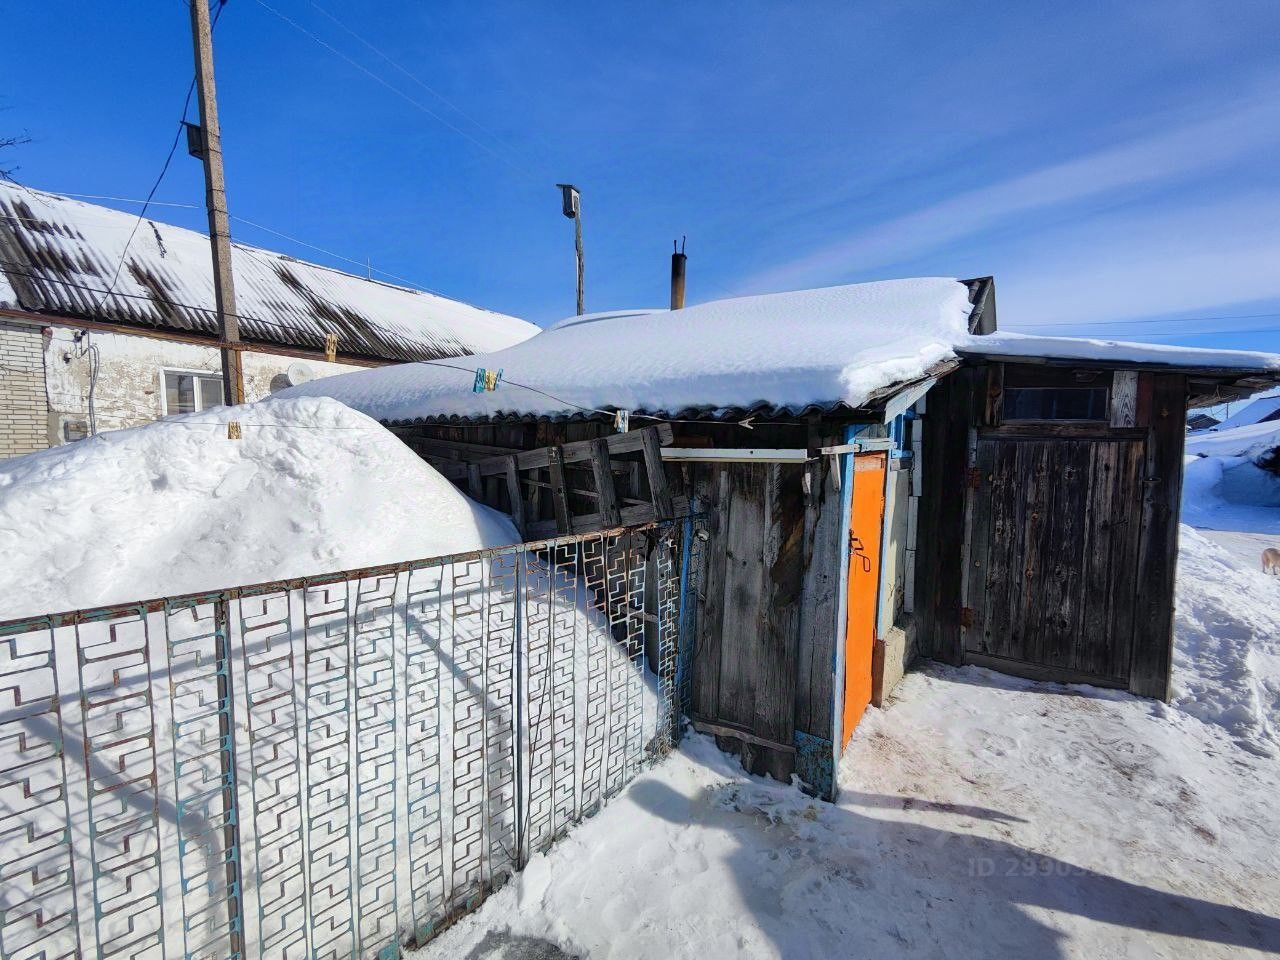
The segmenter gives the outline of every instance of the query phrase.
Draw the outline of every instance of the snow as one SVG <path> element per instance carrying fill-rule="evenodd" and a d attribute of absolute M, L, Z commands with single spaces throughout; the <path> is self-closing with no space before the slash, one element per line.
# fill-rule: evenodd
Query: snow
<path fill-rule="evenodd" d="M 384 907 L 407 932 L 415 923 L 408 895 L 387 906 L 387 871 L 409 877 L 411 845 L 401 841 L 387 858 L 385 822 L 408 824 L 409 784 L 436 784 L 437 854 L 462 873 L 461 839 L 475 832 L 476 884 L 488 878 L 500 839 L 481 858 L 478 831 L 513 821 L 514 788 L 498 769 L 503 725 L 513 723 L 514 673 L 503 674 L 501 651 L 524 641 L 542 661 L 538 706 L 522 721 L 537 729 L 539 763 L 552 751 L 549 729 L 568 715 L 574 748 L 566 774 L 563 750 L 555 755 L 554 804 L 529 826 L 532 843 L 545 842 L 582 808 L 619 789 L 643 761 L 658 727 L 659 694 L 640 653 L 615 642 L 609 617 L 563 563 L 554 574 L 546 557 L 512 553 L 383 577 L 367 577 L 350 586 L 293 587 L 229 604 L 232 685 L 238 691 L 234 732 L 247 936 L 303 944 L 300 903 L 304 874 L 289 861 L 304 856 L 336 886 L 316 891 L 335 926 L 326 945 L 338 953 L 355 951 L 354 929 L 342 926 L 347 830 L 360 851 L 362 889 L 351 890 L 355 926 L 366 944 L 386 938 Z M 210 410 L 111 434 L 0 463 L 0 620 L 467 551 L 518 542 L 508 518 L 471 502 L 378 423 L 327 398 L 308 398 Z M 64 867 L 16 870 L 0 889 L 0 910 L 16 916 L 36 900 L 55 917 L 70 910 L 62 849 L 40 838 L 70 836 L 77 899 L 112 909 L 94 918 L 101 944 L 131 936 L 142 942 L 166 923 L 171 944 L 211 935 L 223 911 L 220 878 L 201 883 L 204 831 L 222 800 L 207 784 L 221 782 L 218 715 L 210 710 L 216 675 L 210 652 L 211 602 L 163 613 L 164 628 L 131 630 L 132 609 L 111 620 L 94 618 L 51 640 L 47 628 L 9 635 L 7 673 L 21 682 L 0 739 L 0 768 L 15 773 L 0 789 L 11 859 L 24 864 L 39 856 Z M 123 837 L 136 872 L 90 869 L 114 840 L 101 838 L 130 806 L 153 812 Z M 114 909 L 136 887 L 184 909 L 192 930 L 176 930 L 172 908 Z M 45 664 L 51 645 L 80 724 L 47 712 L 59 690 Z M 523 641 L 514 624 L 518 563 L 538 620 Z M 82 755 L 98 794 L 78 780 L 51 803 L 45 786 L 84 773 L 62 765 L 63 739 L 68 756 Z M 35 931 L 48 953 L 72 955 L 74 929 Z M 484 758 L 484 790 L 461 784 L 476 774 L 476 756 Z M 419 829 L 417 857 L 434 841 Z M 302 789 L 294 761 L 307 770 L 309 789 Z M 351 652 L 330 642 L 351 632 Z M 240 424 L 242 439 L 227 438 L 232 418 Z"/>
<path fill-rule="evenodd" d="M 19 305 L 17 299 L 16 294 L 6 274 L 0 269 L 0 308 L 13 309 L 17 309 Z"/>
<path fill-rule="evenodd" d="M 933 277 L 884 281 L 714 301 L 675 311 L 617 311 L 567 319 L 514 347 L 461 360 L 427 362 L 361 371 L 289 389 L 282 396 L 332 396 L 385 422 L 424 417 L 481 417 L 508 414 L 554 416 L 604 408 L 674 415 L 686 410 L 767 407 L 793 413 L 813 404 L 858 406 L 894 383 L 917 379 L 963 352 L 1275 371 L 1280 375 L 1280 355 L 999 333 L 981 337 L 968 334 L 968 289 L 957 280 Z M 502 369 L 504 380 L 495 393 L 474 394 L 471 390 L 477 368 Z"/>
<path fill-rule="evenodd" d="M 1280 395 L 1268 395 L 1256 398 L 1240 411 L 1224 420 L 1215 427 L 1210 429 L 1217 431 L 1225 431 L 1239 427 L 1258 424 L 1268 417 L 1274 417 L 1280 413 Z"/>
<path fill-rule="evenodd" d="M 919 957 L 976 959 L 1152 957 L 1237 960 L 1280 949 L 1280 825 L 1273 814 L 1280 766 L 1240 750 L 1215 725 L 1124 695 L 1087 688 L 1036 685 L 974 668 L 931 667 L 907 676 L 889 710 L 868 712 L 840 766 L 842 795 L 835 805 L 812 801 L 794 788 L 749 775 L 700 735 L 630 786 L 606 811 L 533 863 L 512 884 L 417 955 L 435 957 L 745 958 Z"/>
<path fill-rule="evenodd" d="M 1190 435 L 1186 442 L 1186 453 L 1196 456 L 1224 456 L 1257 457 L 1280 445 L 1280 421 L 1271 421 L 1223 429 L 1219 428 Z"/>
<path fill-rule="evenodd" d="M 1194 529 L 1183 526 L 1180 546 L 1173 705 L 1186 713 L 1224 728 L 1244 748 L 1263 755 L 1280 756 L 1280 578 L 1263 574 L 1260 561 L 1262 547 L 1250 556 L 1230 551 Z"/>
<path fill-rule="evenodd" d="M 968 288 L 951 278 L 925 278 L 879 282 L 709 302 L 677 311 L 612 314 L 589 319 L 572 318 L 512 348 L 448 363 L 462 369 L 419 363 L 354 373 L 282 391 L 284 396 L 329 395 L 384 421 L 428 415 L 482 416 L 509 413 L 552 415 L 604 407 L 672 413 L 691 407 L 751 407 L 759 403 L 796 410 L 814 402 L 863 403 L 874 390 L 894 381 L 919 377 L 935 365 L 954 356 L 952 345 L 967 336 Z M 503 369 L 505 381 L 494 394 L 471 394 L 474 368 Z"/>
<path fill-rule="evenodd" d="M 173 310 L 152 302 L 159 287 L 165 300 L 197 310 L 179 311 L 177 326 L 212 330 L 213 293 L 208 237 L 201 233 L 149 220 L 137 231 L 138 216 L 11 183 L 0 183 L 0 231 L 14 234 L 13 250 L 24 251 L 24 264 L 9 264 L 39 276 L 26 284 L 40 300 L 22 304 L 28 309 L 174 327 Z M 242 335 L 272 342 L 322 344 L 326 333 L 339 333 L 342 353 L 361 347 L 351 336 L 382 341 L 370 347 L 396 357 L 408 344 L 412 356 L 443 356 L 499 349 L 532 336 L 539 328 L 525 321 L 427 292 L 376 281 L 235 242 L 232 257 Z M 127 252 L 127 269 L 120 270 L 108 298 L 99 294 Z M 323 316 L 336 310 L 343 315 L 340 329 Z"/>
<path fill-rule="evenodd" d="M 1107 361 L 1235 370 L 1280 371 L 1280 355 L 1247 351 L 1197 348 L 1173 345 L 1140 343 L 1101 339 L 1029 335 L 1000 331 L 972 340 L 961 351 L 1012 357 L 1049 357 L 1059 359 Z"/>
<path fill-rule="evenodd" d="M 1280 422 L 1266 422 L 1224 430 L 1197 433 L 1188 437 L 1186 448 L 1188 454 L 1184 470 L 1183 520 L 1197 527 L 1215 530 L 1233 530 L 1280 535 L 1280 477 L 1256 465 L 1263 456 L 1280 447 Z"/>
<path fill-rule="evenodd" d="M 311 398 L 268 402 L 185 415 L 0 462 L 0 598 L 0 619 L 47 613 L 454 553 L 519 541 L 507 517 L 469 500 L 381 425 L 331 399 Z M 233 417 L 241 423 L 242 440 L 228 440 L 227 421 Z"/>
<path fill-rule="evenodd" d="M 1262 576 L 1255 564 L 1184 527 L 1179 561 L 1173 701 L 1167 705 L 1085 686 L 1032 683 L 981 669 L 928 665 L 906 676 L 886 710 L 869 709 L 840 765 L 841 798 L 834 805 L 812 801 L 795 788 L 748 775 L 708 739 L 694 735 L 666 762 L 643 775 L 612 806 L 532 864 L 514 883 L 418 954 L 424 959 L 452 957 L 712 958 L 944 957 L 993 959 L 1147 957 L 1232 960 L 1280 953 L 1280 822 L 1273 813 L 1280 777 L 1280 580 Z"/>

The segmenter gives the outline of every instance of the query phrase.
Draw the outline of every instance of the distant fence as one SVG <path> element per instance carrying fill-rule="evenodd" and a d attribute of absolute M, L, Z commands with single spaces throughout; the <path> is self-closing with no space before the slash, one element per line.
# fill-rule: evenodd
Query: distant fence
<path fill-rule="evenodd" d="M 439 932 L 627 784 L 647 759 L 664 755 L 678 740 L 703 554 L 700 521 L 684 520 L 428 560 L 0 623 L 0 957 L 9 958 L 131 958 L 388 957 Z"/>

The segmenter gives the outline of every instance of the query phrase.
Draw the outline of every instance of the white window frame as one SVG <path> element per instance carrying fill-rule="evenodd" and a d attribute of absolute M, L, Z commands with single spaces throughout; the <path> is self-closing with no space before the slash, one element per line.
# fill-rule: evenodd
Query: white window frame
<path fill-rule="evenodd" d="M 222 377 L 221 371 L 213 371 L 206 369 L 164 367 L 160 368 L 160 396 L 163 416 L 182 415 L 178 412 L 169 410 L 168 403 L 167 378 L 169 374 L 189 376 L 217 380 L 221 385 Z M 197 388 L 195 392 L 196 407 L 192 412 L 199 412 L 207 408 L 202 405 L 202 398 L 201 391 Z M 223 401 L 224 405 L 226 400 L 224 391 Z"/>

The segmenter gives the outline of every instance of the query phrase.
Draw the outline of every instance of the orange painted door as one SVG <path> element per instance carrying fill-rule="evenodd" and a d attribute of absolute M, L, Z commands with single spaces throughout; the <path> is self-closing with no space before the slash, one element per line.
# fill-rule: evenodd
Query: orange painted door
<path fill-rule="evenodd" d="M 843 729 L 843 743 L 847 742 L 870 701 L 872 684 L 872 665 L 881 559 L 881 535 L 885 504 L 886 452 L 855 454 L 849 550 Z"/>

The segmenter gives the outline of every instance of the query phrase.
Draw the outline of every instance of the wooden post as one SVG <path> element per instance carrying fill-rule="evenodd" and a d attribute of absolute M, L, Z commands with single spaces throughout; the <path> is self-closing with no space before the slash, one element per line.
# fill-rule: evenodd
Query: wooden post
<path fill-rule="evenodd" d="M 575 231 L 576 275 L 577 279 L 576 290 L 576 314 L 581 317 L 585 312 L 584 287 L 584 274 L 585 270 L 581 213 L 579 208 L 574 217 Z"/>
<path fill-rule="evenodd" d="M 644 461 L 647 473 L 651 499 L 657 520 L 665 520 L 674 517 L 674 508 L 661 453 L 661 443 L 654 428 L 647 428 L 641 431 L 642 436 Z"/>
<path fill-rule="evenodd" d="M 548 447 L 549 478 L 552 491 L 552 498 L 557 530 L 561 534 L 572 534 L 572 526 L 564 476 L 563 454 L 559 445 Z"/>
<path fill-rule="evenodd" d="M 562 211 L 564 216 L 573 219 L 575 223 L 575 241 L 577 288 L 576 303 L 576 311 L 579 316 L 584 315 L 584 258 L 581 213 L 581 201 L 580 192 L 577 187 L 571 184 L 556 184 L 562 190 Z"/>
<path fill-rule="evenodd" d="M 507 456 L 506 461 L 506 480 L 513 521 L 522 538 L 525 534 L 525 517 L 524 502 L 519 480 L 519 474 L 514 456 Z"/>
<path fill-rule="evenodd" d="M 599 511 L 602 525 L 607 528 L 621 525 L 621 517 L 613 478 L 610 466 L 610 457 L 607 440 L 599 437 L 591 442 L 591 462 L 595 483 L 599 497 Z"/>
<path fill-rule="evenodd" d="M 203 157 L 210 242 L 212 250 L 214 290 L 220 337 L 224 344 L 221 350 L 225 399 L 228 404 L 236 405 L 245 402 L 235 295 L 232 276 L 230 235 L 217 109 L 209 13 L 206 0 L 191 0 L 190 5 L 196 73 L 196 84 L 203 141 Z"/>

